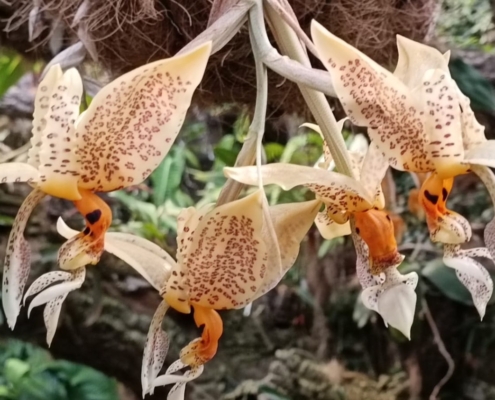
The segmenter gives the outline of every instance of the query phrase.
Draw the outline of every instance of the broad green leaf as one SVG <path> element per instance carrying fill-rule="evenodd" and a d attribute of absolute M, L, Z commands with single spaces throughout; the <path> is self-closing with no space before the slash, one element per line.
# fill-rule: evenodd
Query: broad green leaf
<path fill-rule="evenodd" d="M 16 358 L 11 358 L 6 360 L 4 367 L 4 374 L 7 380 L 15 384 L 24 376 L 28 373 L 30 369 L 30 365 L 28 363 Z"/>
<path fill-rule="evenodd" d="M 22 56 L 16 53 L 2 49 L 0 55 L 0 98 L 6 93 L 9 88 L 16 84 L 19 79 L 23 76 L 27 69 Z"/>
<path fill-rule="evenodd" d="M 235 163 L 237 158 L 238 152 L 234 150 L 217 147 L 215 147 L 214 150 L 215 157 L 222 162 L 227 166 L 232 167 Z"/>

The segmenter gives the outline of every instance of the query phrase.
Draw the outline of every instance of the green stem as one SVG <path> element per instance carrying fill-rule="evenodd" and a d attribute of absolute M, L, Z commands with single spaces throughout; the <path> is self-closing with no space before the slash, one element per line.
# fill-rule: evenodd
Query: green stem
<path fill-rule="evenodd" d="M 339 172 L 352 177 L 354 176 L 352 170 L 348 153 L 343 137 L 337 126 L 337 123 L 329 105 L 323 93 L 309 88 L 305 85 L 298 83 L 299 88 L 304 98 L 323 134 L 324 138 L 335 161 L 336 167 Z M 280 17 L 270 4 L 265 3 L 266 14 L 271 25 L 276 40 L 281 49 L 291 58 L 305 66 L 310 67 L 310 61 L 296 34 Z M 250 10 L 250 16 L 255 15 L 258 21 L 262 16 L 261 9 L 261 0 L 258 0 L 258 4 Z"/>

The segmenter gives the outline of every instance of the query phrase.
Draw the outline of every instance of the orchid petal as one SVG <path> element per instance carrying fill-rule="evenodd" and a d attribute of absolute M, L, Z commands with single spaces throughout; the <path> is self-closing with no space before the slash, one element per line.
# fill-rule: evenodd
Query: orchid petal
<path fill-rule="evenodd" d="M 434 48 L 417 42 L 397 34 L 397 43 L 399 56 L 397 66 L 393 74 L 398 78 L 408 87 L 412 90 L 421 86 L 424 75 L 429 70 L 434 69 L 438 69 L 449 75 L 448 61 L 443 54 Z"/>
<path fill-rule="evenodd" d="M 425 172 L 431 170 L 431 165 L 425 150 L 427 138 L 421 113 L 421 106 L 404 83 L 366 56 L 342 40 L 333 35 L 314 20 L 311 27 L 312 37 L 321 60 L 330 73 L 334 87 L 346 113 L 354 124 L 368 127 L 368 133 L 370 137 L 380 148 L 385 155 L 389 164 L 398 169 Z"/>
<path fill-rule="evenodd" d="M 71 229 L 65 222 L 61 217 L 59 217 L 56 224 L 57 232 L 62 236 L 67 239 L 70 239 L 80 233 L 79 231 Z"/>
<path fill-rule="evenodd" d="M 487 270 L 478 262 L 470 257 L 487 257 L 491 259 L 490 255 L 481 249 L 474 249 L 462 250 L 457 246 L 445 246 L 445 251 L 443 261 L 446 266 L 455 269 L 458 278 L 464 286 L 468 289 L 472 296 L 474 304 L 482 320 L 486 310 L 486 306 L 492 295 L 493 291 L 493 282 Z"/>
<path fill-rule="evenodd" d="M 304 202 L 276 205 L 269 208 L 269 217 L 272 222 L 274 236 L 272 246 L 265 230 L 263 236 L 265 247 L 269 250 L 268 255 L 267 268 L 262 287 L 256 294 L 256 299 L 276 286 L 287 272 L 292 266 L 296 260 L 300 249 L 300 244 L 311 227 L 321 205 L 321 202 L 317 200 L 312 200 Z M 273 260 L 272 257 L 279 257 L 279 260 Z M 274 251 L 274 246 L 278 247 L 278 251 Z"/>
<path fill-rule="evenodd" d="M 30 165 L 25 163 L 20 163 L 15 162 L 11 163 L 6 163 L 0 164 L 0 183 L 9 183 L 26 182 L 31 183 L 39 181 L 39 174 L 38 170 Z"/>
<path fill-rule="evenodd" d="M 33 290 L 29 289 L 25 297 L 29 295 L 36 294 L 37 291 L 42 290 L 31 302 L 28 309 L 28 317 L 33 308 L 41 305 L 46 304 L 44 311 L 44 320 L 47 331 L 47 336 L 46 338 L 48 346 L 50 346 L 56 330 L 61 309 L 62 304 L 66 297 L 69 293 L 80 288 L 84 282 L 86 274 L 86 269 L 82 267 L 65 276 L 62 282 L 43 290 L 45 287 L 54 282 L 54 275 L 50 273 L 41 276 L 32 284 L 36 287 Z"/>
<path fill-rule="evenodd" d="M 319 126 L 315 124 L 309 123 L 305 123 L 299 126 L 301 127 L 305 127 L 310 129 L 318 133 L 323 140 L 323 149 L 324 161 L 329 162 L 333 160 L 333 157 L 323 135 L 323 134 Z M 338 121 L 337 122 L 337 130 L 339 134 L 342 132 L 343 126 L 347 119 L 348 118 L 345 118 Z"/>
<path fill-rule="evenodd" d="M 181 286 L 180 277 L 172 272 L 172 276 L 167 283 L 165 298 L 173 308 L 181 310 L 181 305 L 187 313 L 184 304 L 188 299 L 184 297 L 184 291 L 189 291 L 189 304 L 217 309 L 230 308 L 241 308 L 250 302 L 262 283 L 266 273 L 267 266 L 266 262 L 267 250 L 264 245 L 262 236 L 263 212 L 262 207 L 263 193 L 260 189 L 256 192 L 242 199 L 225 204 L 216 208 L 204 215 L 191 236 L 191 244 L 188 252 L 184 257 L 182 273 L 187 275 L 187 282 Z"/>
<path fill-rule="evenodd" d="M 142 245 L 141 241 L 146 241 L 146 239 L 138 238 L 134 242 L 128 241 L 130 238 L 125 241 L 117 238 L 122 237 L 116 232 L 110 232 L 105 235 L 105 242 L 104 247 L 107 252 L 114 255 L 127 263 L 133 268 L 157 290 L 160 291 L 168 279 L 172 270 L 176 263 L 167 253 L 162 250 L 158 252 L 151 251 Z M 146 246 L 154 245 L 154 243 L 149 242 Z M 160 253 L 166 253 L 165 257 Z"/>
<path fill-rule="evenodd" d="M 42 127 L 41 145 L 38 155 L 33 155 L 33 158 L 39 157 L 40 187 L 47 194 L 70 200 L 77 200 L 81 198 L 78 189 L 78 162 L 74 143 L 76 139 L 74 124 L 78 115 L 83 88 L 81 77 L 74 67 L 64 72 L 51 90 L 49 103 L 46 113 L 41 117 L 39 127 Z M 41 86 L 38 90 L 42 92 L 45 87 L 47 92 L 50 90 L 47 86 Z M 60 69 L 59 65 L 51 68 Z"/>
<path fill-rule="evenodd" d="M 383 192 L 381 186 L 381 184 L 389 167 L 389 165 L 382 153 L 376 144 L 373 141 L 369 146 L 361 166 L 360 177 L 360 181 L 369 193 L 374 194 L 374 201 L 373 205 L 382 210 L 385 206 L 385 201 Z"/>
<path fill-rule="evenodd" d="M 437 221 L 437 226 L 434 230 L 430 230 L 430 237 L 433 242 L 448 244 L 458 244 L 468 242 L 472 235 L 471 227 L 468 221 L 461 215 L 452 211 L 449 211 L 441 217 L 441 220 Z"/>
<path fill-rule="evenodd" d="M 41 147 L 43 135 L 48 122 L 47 119 L 52 95 L 58 83 L 62 79 L 63 73 L 61 67 L 57 64 L 50 68 L 44 78 L 39 84 L 35 97 L 33 119 L 33 124 L 31 141 L 31 146 L 28 152 L 28 163 L 33 167 L 37 169 L 40 164 L 39 154 Z"/>
<path fill-rule="evenodd" d="M 94 265 L 98 263 L 104 248 L 104 237 L 98 238 L 94 238 L 82 232 L 81 232 L 69 239 L 59 248 L 58 255 L 58 262 L 61 268 L 65 270 L 75 270 L 88 265 Z"/>
<path fill-rule="evenodd" d="M 168 395 L 167 400 L 183 400 L 185 392 L 185 384 L 195 379 L 201 375 L 204 369 L 203 365 L 193 368 L 185 372 L 182 376 L 178 375 L 170 375 L 173 373 L 187 366 L 182 363 L 174 362 L 169 368 L 164 375 L 157 377 L 153 383 L 153 387 L 158 386 L 163 386 L 175 383 Z"/>
<path fill-rule="evenodd" d="M 31 252 L 29 244 L 25 239 L 23 235 L 27 222 L 33 210 L 45 195 L 41 190 L 35 188 L 27 197 L 21 206 L 17 214 L 9 236 L 4 264 L 2 292 L 2 303 L 9 327 L 13 329 L 20 310 L 20 305 L 22 298 L 22 294 L 30 271 L 31 263 Z"/>
<path fill-rule="evenodd" d="M 421 95 L 422 100 L 425 105 L 425 128 L 429 134 L 429 141 L 427 148 L 431 162 L 434 164 L 436 173 L 440 174 L 444 173 L 449 177 L 455 175 L 453 169 L 463 161 L 464 157 L 464 151 L 462 138 L 461 113 L 459 105 L 457 101 L 457 95 L 455 85 L 450 75 L 443 70 L 439 69 L 427 70 L 422 80 Z"/>
<path fill-rule="evenodd" d="M 358 211 L 362 211 L 371 208 L 373 202 L 371 194 L 356 180 L 350 177 L 331 171 L 317 169 L 309 167 L 291 164 L 278 163 L 265 165 L 260 168 L 262 176 L 262 180 L 265 185 L 272 184 L 276 184 L 280 186 L 285 190 L 289 190 L 298 185 L 302 185 L 308 188 L 316 194 L 327 206 L 335 214 L 349 211 L 353 212 Z M 224 174 L 228 177 L 245 184 L 252 185 L 257 185 L 257 167 L 244 167 L 224 168 Z"/>
<path fill-rule="evenodd" d="M 356 252 L 357 257 L 356 264 L 356 273 L 359 281 L 364 291 L 365 290 L 375 285 L 375 279 L 370 270 L 370 260 L 369 251 L 368 247 L 362 238 L 354 232 L 352 232 L 352 237 L 354 244 Z"/>
<path fill-rule="evenodd" d="M 351 234 L 351 230 L 349 221 L 343 224 L 339 224 L 337 223 L 329 217 L 326 208 L 323 212 L 319 212 L 316 217 L 315 223 L 322 237 L 327 240 L 331 240 L 335 238 L 345 236 Z"/>
<path fill-rule="evenodd" d="M 24 295 L 23 305 L 25 305 L 27 298 L 31 296 L 35 295 L 42 291 L 53 283 L 61 281 L 66 281 L 70 280 L 72 276 L 72 272 L 62 271 L 52 271 L 42 275 L 35 280 L 28 289 Z"/>
<path fill-rule="evenodd" d="M 118 78 L 102 89 L 93 99 L 88 109 L 77 122 L 78 144 L 78 154 L 80 168 L 79 187 L 96 191 L 110 191 L 141 183 L 156 168 L 168 152 L 181 128 L 194 91 L 201 81 L 211 50 L 211 42 L 207 42 L 187 53 L 140 67 Z"/>
<path fill-rule="evenodd" d="M 485 127 L 478 122 L 470 105 L 470 99 L 462 93 L 455 82 L 454 82 L 457 92 L 457 99 L 461 108 L 461 114 L 462 132 L 465 152 L 486 142 L 485 132 Z"/>
<path fill-rule="evenodd" d="M 165 301 L 162 301 L 155 312 L 148 332 L 142 364 L 141 379 L 143 393 L 143 397 L 148 393 L 153 391 L 154 387 L 152 384 L 158 375 L 165 361 L 169 346 L 169 339 L 167 333 L 162 330 L 162 323 L 169 306 Z"/>
<path fill-rule="evenodd" d="M 466 163 L 485 166 L 495 168 L 495 140 L 487 140 L 478 145 L 471 147 L 469 151 L 467 151 L 465 155 L 465 159 Z"/>

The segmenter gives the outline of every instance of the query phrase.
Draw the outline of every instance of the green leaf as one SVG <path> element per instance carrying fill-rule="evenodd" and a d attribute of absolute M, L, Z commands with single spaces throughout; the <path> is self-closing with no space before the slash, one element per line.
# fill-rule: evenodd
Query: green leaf
<path fill-rule="evenodd" d="M 273 162 L 279 160 L 282 155 L 284 151 L 284 147 L 282 144 L 278 143 L 267 143 L 264 147 L 267 159 L 267 162 Z"/>
<path fill-rule="evenodd" d="M 427 263 L 427 264 L 421 271 L 422 275 L 432 283 L 443 295 L 452 300 L 469 306 L 473 305 L 472 297 L 469 292 L 458 279 L 454 270 L 444 265 L 441 259 L 437 259 Z"/>
<path fill-rule="evenodd" d="M 234 151 L 234 150 L 217 147 L 215 147 L 214 150 L 215 157 L 221 161 L 227 166 L 234 166 L 234 165 L 236 161 L 238 152 Z"/>
<path fill-rule="evenodd" d="M 7 380 L 15 384 L 25 375 L 29 372 L 30 366 L 28 363 L 16 358 L 11 358 L 6 360 L 4 367 L 4 374 Z"/>
<path fill-rule="evenodd" d="M 153 198 L 153 203 L 157 206 L 162 205 L 166 200 L 170 198 L 173 192 L 179 189 L 184 172 L 186 159 L 184 153 L 184 145 L 178 145 L 173 147 L 167 156 L 155 170 L 150 177 L 154 187 Z"/>
<path fill-rule="evenodd" d="M 12 52 L 6 52 L 3 48 L 0 57 L 0 97 L 2 97 L 7 91 L 10 87 L 16 84 L 18 80 L 22 77 L 27 70 L 23 60 L 22 56 L 16 53 Z"/>
<path fill-rule="evenodd" d="M 455 58 L 450 61 L 449 68 L 452 76 L 458 85 L 460 89 L 471 101 L 471 106 L 473 110 L 486 111 L 495 111 L 495 92 L 490 82 L 473 67 L 466 63 L 461 58 Z"/>
<path fill-rule="evenodd" d="M 144 222 L 148 222 L 152 223 L 157 226 L 158 222 L 157 213 L 157 209 L 154 204 L 139 200 L 123 191 L 117 191 L 111 195 L 116 198 L 120 201 L 134 214 L 135 218 Z"/>

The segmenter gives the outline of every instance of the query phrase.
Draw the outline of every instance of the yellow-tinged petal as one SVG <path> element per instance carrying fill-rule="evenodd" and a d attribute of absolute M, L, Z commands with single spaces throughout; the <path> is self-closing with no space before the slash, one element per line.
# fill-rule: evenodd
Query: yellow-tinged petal
<path fill-rule="evenodd" d="M 468 242 L 473 234 L 469 222 L 461 215 L 452 211 L 448 211 L 438 222 L 437 226 L 433 231 L 430 227 L 430 237 L 433 242 L 448 244 L 460 244 Z"/>
<path fill-rule="evenodd" d="M 373 197 L 363 186 L 360 182 L 347 176 L 334 172 L 310 167 L 291 164 L 278 163 L 265 165 L 260 168 L 262 176 L 262 180 L 265 185 L 270 184 L 276 184 L 280 186 L 285 190 L 289 190 L 298 185 L 302 185 L 310 189 L 326 204 L 333 214 L 337 215 L 338 213 L 347 212 L 363 211 L 372 207 Z M 226 176 L 242 183 L 250 185 L 257 185 L 257 167 L 244 167 L 224 168 L 224 172 Z"/>
<path fill-rule="evenodd" d="M 268 252 L 268 256 L 267 269 L 263 285 L 255 297 L 259 297 L 276 286 L 295 262 L 299 253 L 301 243 L 310 228 L 321 205 L 320 200 L 313 200 L 304 202 L 287 204 L 282 204 L 269 207 L 269 218 L 271 219 L 274 235 L 270 235 L 267 228 L 263 230 L 263 240 Z M 278 251 L 275 250 L 274 246 L 278 247 Z M 280 260 L 276 260 L 275 257 L 280 257 Z M 270 242 L 274 242 L 273 246 Z"/>
<path fill-rule="evenodd" d="M 77 200 L 81 197 L 77 188 L 79 169 L 78 160 L 76 160 L 76 137 L 74 124 L 78 115 L 83 88 L 81 77 L 74 67 L 65 72 L 61 78 L 57 81 L 51 92 L 47 111 L 41 119 L 47 120 L 42 131 L 40 152 L 38 153 L 40 178 L 39 187 L 47 194 L 69 200 Z M 44 85 L 38 91 L 43 91 Z"/>
<path fill-rule="evenodd" d="M 23 163 L 13 162 L 11 163 L 6 163 L 0 164 L 0 183 L 23 182 L 33 183 L 39 181 L 39 174 L 38 170 L 29 164 Z"/>
<path fill-rule="evenodd" d="M 368 127 L 368 133 L 370 137 L 380 148 L 391 165 L 398 169 L 425 172 L 432 169 L 425 147 L 428 141 L 421 112 L 421 105 L 404 83 L 360 52 L 328 31 L 314 20 L 312 26 L 312 37 L 321 60 L 330 73 L 334 87 L 346 113 L 354 124 Z"/>
<path fill-rule="evenodd" d="M 439 69 L 450 76 L 448 65 L 448 58 L 436 49 L 432 47 L 428 46 L 399 35 L 397 35 L 397 43 L 399 56 L 397 66 L 393 74 L 397 77 L 412 90 L 417 88 L 422 85 L 423 78 L 426 72 L 431 69 Z"/>
<path fill-rule="evenodd" d="M 9 327 L 13 329 L 20 310 L 20 305 L 22 298 L 22 294 L 30 271 L 31 263 L 31 250 L 29 244 L 25 239 L 23 235 L 28 220 L 33 210 L 45 195 L 43 192 L 36 188 L 26 197 L 17 214 L 10 233 L 6 251 L 3 273 L 2 298 L 2 303 Z"/>
<path fill-rule="evenodd" d="M 43 135 L 48 122 L 47 119 L 50 108 L 50 103 L 52 100 L 52 95 L 58 83 L 62 79 L 63 73 L 59 63 L 50 68 L 44 78 L 39 84 L 36 94 L 34 106 L 32 135 L 31 140 L 31 147 L 28 152 L 28 163 L 35 168 L 38 168 L 40 163 L 39 154 L 41 147 Z"/>
<path fill-rule="evenodd" d="M 486 166 L 488 167 L 495 168 L 495 140 L 487 140 L 482 143 L 472 147 L 466 152 L 465 157 L 465 162 L 474 165 Z"/>
<path fill-rule="evenodd" d="M 266 270 L 267 250 L 264 245 L 262 235 L 263 216 L 262 203 L 263 192 L 259 190 L 245 198 L 228 203 L 216 208 L 204 215 L 191 236 L 191 242 L 188 252 L 184 256 L 182 273 L 187 277 L 185 282 L 180 282 L 180 276 L 173 274 L 167 283 L 164 299 L 173 307 L 180 310 L 184 303 L 210 308 L 221 309 L 241 308 L 251 301 L 265 278 Z M 184 293 L 188 293 L 189 298 L 184 298 Z"/>
<path fill-rule="evenodd" d="M 373 194 L 374 198 L 373 205 L 381 209 L 385 208 L 385 200 L 381 185 L 389 166 L 384 156 L 376 144 L 373 141 L 369 146 L 363 161 L 361 164 L 361 170 L 359 174 L 360 178 L 360 181 L 369 193 Z"/>
<path fill-rule="evenodd" d="M 194 91 L 201 81 L 211 50 L 211 43 L 208 42 L 184 54 L 149 64 L 136 69 L 120 77 L 102 89 L 94 98 L 90 106 L 77 122 L 78 148 L 77 153 L 80 164 L 79 187 L 98 191 L 110 191 L 141 183 L 156 168 L 168 152 L 181 128 Z"/>
<path fill-rule="evenodd" d="M 466 171 L 467 167 L 461 164 L 464 158 L 464 153 L 461 129 L 461 114 L 454 83 L 450 75 L 443 70 L 436 69 L 426 71 L 422 80 L 421 97 L 424 104 L 425 120 L 425 128 L 429 134 L 429 142 L 427 146 L 429 157 L 434 165 L 436 174 L 444 178 L 455 176 Z"/>
<path fill-rule="evenodd" d="M 345 236 L 351 234 L 350 222 L 348 222 L 341 224 L 336 223 L 335 221 L 328 216 L 326 207 L 323 212 L 319 212 L 315 220 L 315 223 L 319 231 L 323 238 L 327 240 L 331 240 L 338 237 Z"/>

